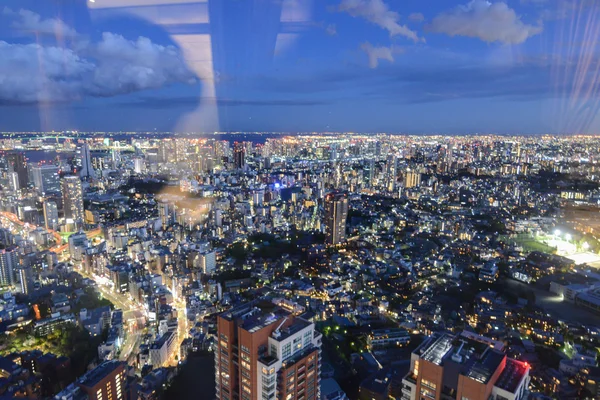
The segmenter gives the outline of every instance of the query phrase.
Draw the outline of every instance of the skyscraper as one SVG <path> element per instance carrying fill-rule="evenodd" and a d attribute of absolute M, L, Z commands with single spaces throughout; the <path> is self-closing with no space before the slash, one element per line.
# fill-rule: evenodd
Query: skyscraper
<path fill-rule="evenodd" d="M 9 172 L 8 175 L 8 181 L 11 192 L 16 193 L 20 188 L 19 178 L 18 173 L 14 172 Z"/>
<path fill-rule="evenodd" d="M 49 165 L 44 165 L 40 166 L 36 166 L 32 168 L 32 174 L 34 186 L 39 194 L 60 193 L 61 190 L 60 185 L 59 168 L 55 166 Z"/>
<path fill-rule="evenodd" d="M 527 363 L 508 358 L 504 352 L 504 344 L 470 332 L 464 332 L 457 335 L 445 333 L 437 333 L 427 339 L 412 353 L 409 372 L 402 381 L 402 400 L 431 399 L 436 400 L 446 398 L 477 400 L 500 399 L 523 399 L 529 384 L 529 367 Z"/>
<path fill-rule="evenodd" d="M 282 400 L 302 398 L 308 400 L 320 399 L 319 379 L 320 381 L 321 334 L 316 331 L 314 324 L 268 302 L 257 301 L 230 310 L 218 316 L 218 339 L 215 357 L 216 398 L 220 400 L 237 398 L 241 400 L 260 400 L 265 399 Z"/>
<path fill-rule="evenodd" d="M 29 265 L 18 266 L 15 270 L 16 282 L 17 289 L 22 293 L 26 295 L 30 294 L 33 289 L 33 278 L 32 267 Z"/>
<path fill-rule="evenodd" d="M 62 184 L 63 206 L 65 219 L 78 223 L 82 222 L 84 218 L 83 195 L 83 191 L 81 181 L 78 176 L 67 176 L 62 179 Z"/>
<path fill-rule="evenodd" d="M 348 212 L 348 199 L 347 195 L 338 193 L 330 193 L 325 198 L 325 214 L 326 236 L 326 243 L 333 245 L 337 245 L 346 241 L 346 224 Z"/>
<path fill-rule="evenodd" d="M 245 151 L 246 153 L 245 147 L 243 142 L 235 142 L 234 145 L 234 165 L 235 169 L 240 169 L 240 170 L 245 168 Z"/>
<path fill-rule="evenodd" d="M 418 186 L 421 184 L 421 174 L 418 172 L 408 169 L 404 175 L 404 187 L 406 188 L 410 188 Z"/>
<path fill-rule="evenodd" d="M 56 202 L 49 200 L 45 200 L 43 204 L 44 220 L 46 229 L 57 230 L 58 226 L 58 208 Z"/>
<path fill-rule="evenodd" d="M 4 286 L 9 285 L 13 285 L 15 281 L 14 276 L 14 272 L 18 266 L 19 260 L 18 252 L 16 247 L 9 247 L 7 248 L 0 248 L 0 285 Z"/>
<path fill-rule="evenodd" d="M 80 174 L 81 178 L 95 178 L 95 172 L 93 168 L 89 144 L 84 143 L 79 150 L 80 154 L 81 167 Z"/>
<path fill-rule="evenodd" d="M 8 168 L 9 172 L 14 172 L 18 174 L 19 187 L 22 189 L 27 187 L 28 181 L 28 176 L 26 160 L 24 154 L 20 152 L 13 152 L 6 155 L 6 159 L 8 164 Z"/>

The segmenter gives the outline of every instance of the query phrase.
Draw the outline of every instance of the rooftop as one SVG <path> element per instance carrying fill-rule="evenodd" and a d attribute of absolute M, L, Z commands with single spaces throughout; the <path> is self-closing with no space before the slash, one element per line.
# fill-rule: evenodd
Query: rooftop
<path fill-rule="evenodd" d="M 507 358 L 506 365 L 503 371 L 494 385 L 509 392 L 514 393 L 517 388 L 518 388 L 520 383 L 529 370 L 529 366 L 527 363 Z"/>
<path fill-rule="evenodd" d="M 294 334 L 298 332 L 311 325 L 311 322 L 305 320 L 300 318 L 294 318 L 292 324 L 280 330 L 278 336 L 275 331 L 272 335 L 273 338 L 279 341 L 282 341 Z"/>
<path fill-rule="evenodd" d="M 425 360 L 433 363 L 437 365 L 441 365 L 443 359 L 446 355 L 452 349 L 452 345 L 453 337 L 448 334 L 441 334 L 430 346 L 423 348 L 423 352 L 420 357 Z"/>
<path fill-rule="evenodd" d="M 93 387 L 99 383 L 103 379 L 120 367 L 122 368 L 125 364 L 122 362 L 112 360 L 110 361 L 106 361 L 102 363 L 92 370 L 83 375 L 78 381 L 80 385 L 88 387 Z"/>
<path fill-rule="evenodd" d="M 230 321 L 237 320 L 241 320 L 239 326 L 243 329 L 251 333 L 253 333 L 278 321 L 291 315 L 291 313 L 276 306 L 270 302 L 255 301 L 232 309 L 222 314 L 220 317 Z"/>

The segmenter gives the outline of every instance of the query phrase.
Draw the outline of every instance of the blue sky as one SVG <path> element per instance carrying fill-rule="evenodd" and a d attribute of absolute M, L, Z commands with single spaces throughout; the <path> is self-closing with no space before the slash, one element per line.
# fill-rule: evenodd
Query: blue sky
<path fill-rule="evenodd" d="M 74 130 L 91 131 L 308 131 L 436 133 L 598 133 L 598 47 L 600 7 L 594 0 L 513 0 L 502 2 L 479 0 L 459 2 L 448 0 L 204 0 L 5 0 L 0 7 L 0 131 Z"/>

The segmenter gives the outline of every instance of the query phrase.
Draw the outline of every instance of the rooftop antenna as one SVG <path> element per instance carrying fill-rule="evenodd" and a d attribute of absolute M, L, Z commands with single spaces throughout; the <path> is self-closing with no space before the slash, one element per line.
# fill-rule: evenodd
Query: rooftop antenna
<path fill-rule="evenodd" d="M 286 322 L 288 318 L 286 316 L 283 320 L 275 330 L 273 333 L 274 338 L 279 338 L 280 334 L 281 336 L 280 329 L 285 322 Z"/>

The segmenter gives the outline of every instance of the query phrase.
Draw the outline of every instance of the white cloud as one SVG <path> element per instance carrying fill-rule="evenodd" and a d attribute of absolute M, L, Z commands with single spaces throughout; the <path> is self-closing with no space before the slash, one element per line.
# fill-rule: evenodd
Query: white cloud
<path fill-rule="evenodd" d="M 337 10 L 345 12 L 354 17 L 360 17 L 389 31 L 390 36 L 394 36 L 398 35 L 403 36 L 417 42 L 422 40 L 416 33 L 405 25 L 400 25 L 399 22 L 400 17 L 398 13 L 390 10 L 387 4 L 380 0 L 342 0 Z"/>
<path fill-rule="evenodd" d="M 443 13 L 434 18 L 432 22 L 425 28 L 431 32 L 442 33 L 452 36 L 461 36 L 477 38 L 487 42 L 498 42 L 506 44 L 517 44 L 522 43 L 531 37 L 542 32 L 543 28 L 541 25 L 537 26 L 527 24 L 523 22 L 513 9 L 503 2 L 492 3 L 484 0 L 473 0 L 467 5 L 457 7 L 451 11 Z"/>
<path fill-rule="evenodd" d="M 370 42 L 365 42 L 361 44 L 361 49 L 367 54 L 369 61 L 369 68 L 377 68 L 380 60 L 386 60 L 390 62 L 394 62 L 394 53 L 398 53 L 401 52 L 401 49 L 395 47 L 373 46 Z"/>
<path fill-rule="evenodd" d="M 423 14 L 421 13 L 411 13 L 408 18 L 412 21 L 418 22 L 422 22 L 425 19 Z"/>
<path fill-rule="evenodd" d="M 127 40 L 121 36 L 105 32 L 101 41 L 97 44 L 88 45 L 85 49 L 77 50 L 53 46 L 42 46 L 38 44 L 10 44 L 0 40 L 0 104 L 21 104 L 45 102 L 65 102 L 77 100 L 87 96 L 106 97 L 160 87 L 178 82 L 192 82 L 194 78 L 185 65 L 176 48 L 154 44 L 149 39 L 141 37 L 134 41 Z"/>
<path fill-rule="evenodd" d="M 42 19 L 40 15 L 29 10 L 22 9 L 14 11 L 6 6 L 3 10 L 2 14 L 13 21 L 9 25 L 18 31 L 25 33 L 31 33 L 45 35 L 54 35 L 58 37 L 73 37 L 77 36 L 77 32 L 73 29 L 69 27 L 62 21 L 56 18 Z"/>
<path fill-rule="evenodd" d="M 326 33 L 331 36 L 333 36 L 337 35 L 337 29 L 335 24 L 329 24 L 325 29 Z"/>

